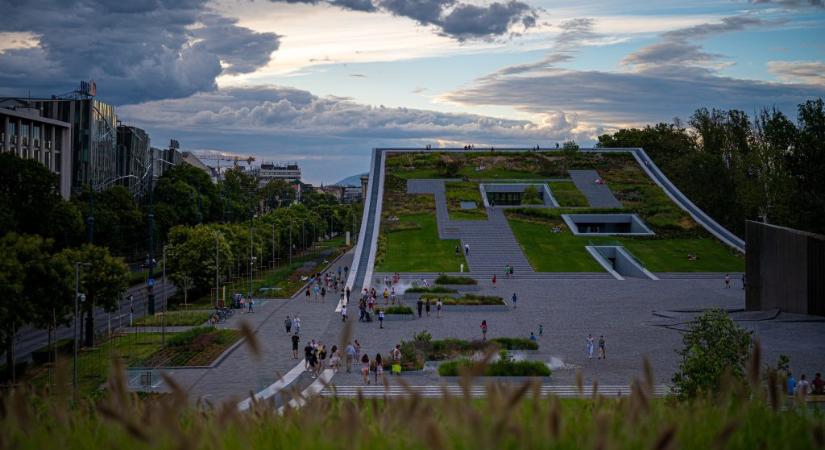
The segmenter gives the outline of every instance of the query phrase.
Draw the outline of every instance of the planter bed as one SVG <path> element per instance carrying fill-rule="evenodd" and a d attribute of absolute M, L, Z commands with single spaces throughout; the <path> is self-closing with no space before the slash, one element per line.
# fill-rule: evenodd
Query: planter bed
<path fill-rule="evenodd" d="M 198 366 L 208 366 L 219 357 L 240 338 L 240 331 L 232 329 L 222 329 L 207 326 L 195 328 L 182 333 L 171 333 L 167 338 L 166 347 L 160 349 L 150 355 L 146 358 L 132 365 L 134 367 L 175 367 Z"/>
<path fill-rule="evenodd" d="M 493 377 L 549 377 L 552 372 L 548 366 L 543 362 L 530 360 L 514 361 L 507 359 L 504 359 L 491 363 L 487 366 L 482 376 Z M 476 363 L 469 359 L 464 358 L 462 359 L 448 361 L 438 366 L 438 374 L 441 376 L 450 377 L 459 376 L 463 367 L 471 367 Z"/>
<path fill-rule="evenodd" d="M 470 277 L 458 276 L 440 275 L 435 279 L 435 284 L 440 285 L 477 285 L 478 281 Z"/>
<path fill-rule="evenodd" d="M 373 320 L 376 321 L 378 320 L 378 310 L 382 310 L 384 311 L 385 316 L 384 321 L 413 320 L 415 317 L 413 310 L 410 307 L 401 305 L 402 306 L 395 305 L 376 309 L 376 313 L 373 313 Z"/>

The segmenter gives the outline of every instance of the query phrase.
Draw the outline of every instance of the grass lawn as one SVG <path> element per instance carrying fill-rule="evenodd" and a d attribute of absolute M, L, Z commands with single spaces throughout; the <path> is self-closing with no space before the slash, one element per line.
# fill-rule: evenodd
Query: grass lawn
<path fill-rule="evenodd" d="M 445 182 L 446 192 L 446 198 L 450 219 L 455 220 L 487 220 L 487 216 L 480 193 L 478 183 L 468 182 Z M 462 201 L 466 202 L 470 201 L 476 203 L 476 208 L 472 209 L 462 209 L 460 205 Z"/>
<path fill-rule="evenodd" d="M 553 181 L 547 183 L 551 190 L 553 196 L 557 201 L 561 207 L 588 207 L 589 204 L 586 198 L 578 189 L 572 181 Z"/>
<path fill-rule="evenodd" d="M 534 222 L 511 218 L 509 223 L 514 234 L 534 270 L 541 272 L 600 272 L 605 271 L 584 248 L 588 240 L 573 236 L 567 229 L 560 233 L 552 233 L 550 224 Z"/>
<path fill-rule="evenodd" d="M 206 322 L 212 312 L 208 310 L 189 310 L 185 311 L 168 311 L 165 315 L 165 324 L 168 326 L 191 326 L 200 325 Z M 164 313 L 161 312 L 152 316 L 145 316 L 140 318 L 135 321 L 135 325 L 140 326 L 160 326 L 164 323 L 163 319 Z"/>
<path fill-rule="evenodd" d="M 599 244 L 612 244 L 621 243 L 652 272 L 732 272 L 744 270 L 744 258 L 736 254 L 722 243 L 710 238 L 676 239 L 655 239 L 620 237 L 578 237 L 573 235 L 565 227 L 561 233 L 551 233 L 552 223 L 542 223 L 510 218 L 509 223 L 517 239 L 534 269 L 541 272 L 594 272 L 603 271 L 602 267 L 591 257 L 584 247 L 590 243 Z M 688 261 L 687 256 L 689 252 L 698 256 L 697 261 Z"/>
<path fill-rule="evenodd" d="M 123 335 L 119 335 L 106 342 L 99 344 L 95 347 L 82 349 L 78 354 L 78 385 L 81 393 L 88 394 L 98 389 L 108 376 L 112 358 L 121 357 L 126 367 L 146 358 L 161 349 L 161 333 L 130 333 Z M 50 377 L 49 365 L 39 365 L 28 368 L 23 379 L 28 380 L 35 386 L 44 387 L 48 385 Z M 52 371 L 51 379 L 53 383 L 62 376 L 71 378 L 71 357 L 59 358 L 56 369 Z M 66 373 L 59 376 L 55 374 L 64 370 Z M 167 339 L 171 336 L 167 332 Z"/>
<path fill-rule="evenodd" d="M 435 218 L 433 214 L 417 214 L 399 217 L 399 223 L 406 225 L 410 225 L 410 229 L 382 233 L 382 240 L 377 258 L 375 272 L 451 272 L 458 271 L 462 263 L 466 265 L 466 261 L 462 253 L 459 257 L 455 253 L 455 247 L 460 244 L 458 240 L 439 240 Z"/>

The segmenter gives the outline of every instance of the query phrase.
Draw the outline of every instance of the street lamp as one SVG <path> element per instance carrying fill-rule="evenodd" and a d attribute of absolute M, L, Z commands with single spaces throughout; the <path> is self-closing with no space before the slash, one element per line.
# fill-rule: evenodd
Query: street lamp
<path fill-rule="evenodd" d="M 91 264 L 87 262 L 75 262 L 75 273 L 76 277 L 75 290 L 75 303 L 74 326 L 73 372 L 72 384 L 75 395 L 77 391 L 77 365 L 79 341 L 78 330 L 79 303 L 85 302 L 86 295 L 79 292 L 79 276 L 80 266 L 91 266 Z"/>

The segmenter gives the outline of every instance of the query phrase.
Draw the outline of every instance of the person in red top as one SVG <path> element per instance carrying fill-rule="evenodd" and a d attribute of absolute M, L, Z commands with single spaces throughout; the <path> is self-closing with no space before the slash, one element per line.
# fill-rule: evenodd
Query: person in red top
<path fill-rule="evenodd" d="M 483 320 L 480 326 L 482 332 L 483 338 L 483 339 L 481 340 L 486 341 L 486 336 L 488 329 L 487 323 L 486 320 Z"/>
<path fill-rule="evenodd" d="M 492 278 L 492 284 L 494 288 L 496 284 L 496 275 L 494 274 Z"/>
<path fill-rule="evenodd" d="M 813 392 L 814 395 L 825 395 L 825 379 L 824 381 L 820 373 L 816 373 L 815 378 L 812 382 Z"/>

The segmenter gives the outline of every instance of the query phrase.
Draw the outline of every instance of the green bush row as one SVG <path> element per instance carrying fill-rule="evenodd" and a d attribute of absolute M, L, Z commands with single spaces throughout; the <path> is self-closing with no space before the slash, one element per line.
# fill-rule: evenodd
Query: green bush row
<path fill-rule="evenodd" d="M 475 279 L 468 277 L 461 276 L 457 276 L 439 275 L 435 281 L 436 284 L 449 285 L 475 285 L 479 283 Z"/>
<path fill-rule="evenodd" d="M 483 372 L 483 376 L 551 376 L 551 371 L 547 365 L 540 361 L 530 361 L 526 360 L 518 361 L 514 361 L 504 358 L 499 360 L 488 365 Z M 440 376 L 456 376 L 460 375 L 461 370 L 472 366 L 476 363 L 469 359 L 461 359 L 450 361 L 440 364 L 438 368 L 438 372 Z"/>
<path fill-rule="evenodd" d="M 433 286 L 428 288 L 426 287 L 418 287 L 408 288 L 404 293 L 457 293 L 457 291 L 453 289 L 447 288 L 443 286 Z"/>

